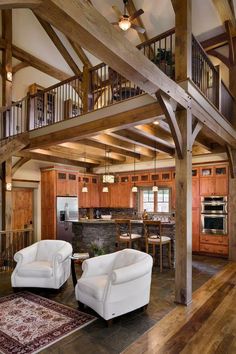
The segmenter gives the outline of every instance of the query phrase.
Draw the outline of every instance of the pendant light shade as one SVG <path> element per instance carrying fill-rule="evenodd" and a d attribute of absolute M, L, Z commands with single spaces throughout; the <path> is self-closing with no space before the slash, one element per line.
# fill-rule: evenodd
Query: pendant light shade
<path fill-rule="evenodd" d="M 109 192 L 107 191 L 109 191 L 107 186 L 104 186 L 102 190 L 102 192 L 107 193 Z"/>
<path fill-rule="evenodd" d="M 83 179 L 84 177 L 84 183 L 82 189 L 82 193 L 87 193 L 88 192 L 88 188 L 85 181 L 85 170 L 86 170 L 84 167 L 84 174 Z M 84 162 L 86 162 L 86 153 L 84 150 Z"/>
<path fill-rule="evenodd" d="M 139 192 L 138 191 L 138 189 L 135 183 L 135 156 L 134 159 L 134 166 L 133 177 L 134 181 L 131 191 L 135 193 Z M 135 143 L 134 145 L 134 154 L 135 152 Z"/>
<path fill-rule="evenodd" d="M 132 192 L 136 193 L 137 191 L 138 193 L 138 189 L 136 185 L 134 184 L 132 188 Z"/>
<path fill-rule="evenodd" d="M 153 193 L 154 192 L 158 192 L 158 186 L 156 186 L 155 182 L 152 188 Z"/>
<path fill-rule="evenodd" d="M 158 186 L 156 185 L 156 181 L 154 181 L 154 186 L 153 184 L 152 191 L 154 192 L 158 192 Z M 154 166 L 155 172 L 155 176 L 157 175 L 156 166 L 156 161 L 157 163 L 156 159 L 157 161 L 156 157 L 157 153 L 156 155 L 156 149 L 155 151 Z"/>
<path fill-rule="evenodd" d="M 105 184 L 102 189 L 103 194 L 104 193 L 108 193 L 109 191 L 107 184 L 107 148 L 105 144 L 105 163 L 104 161 L 105 165 Z"/>

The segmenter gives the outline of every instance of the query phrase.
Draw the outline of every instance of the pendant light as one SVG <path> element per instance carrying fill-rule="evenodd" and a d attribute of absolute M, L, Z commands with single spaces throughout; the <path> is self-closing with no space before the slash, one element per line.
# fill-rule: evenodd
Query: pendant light
<path fill-rule="evenodd" d="M 106 144 L 105 147 L 105 184 L 102 189 L 102 192 L 107 193 L 109 192 L 107 184 L 107 153 Z"/>
<path fill-rule="evenodd" d="M 154 184 L 152 188 L 153 193 L 154 192 L 158 192 L 158 186 L 156 185 L 156 181 L 155 179 Z M 154 163 L 155 177 L 156 175 L 156 161 L 157 159 L 156 158 L 157 154 L 155 149 L 155 154 Z"/>
<path fill-rule="evenodd" d="M 137 193 L 138 191 L 138 189 L 135 182 L 135 159 L 136 161 L 135 156 L 134 154 L 134 169 L 133 175 L 134 181 L 132 188 L 132 192 Z M 135 143 L 134 145 L 134 152 L 135 154 Z"/>
<path fill-rule="evenodd" d="M 82 193 L 87 193 L 88 192 L 88 188 L 86 184 L 85 179 L 86 178 L 85 175 L 86 168 L 84 166 L 84 176 L 83 174 L 84 183 L 82 189 Z M 84 151 L 84 162 L 86 162 L 86 154 Z"/>

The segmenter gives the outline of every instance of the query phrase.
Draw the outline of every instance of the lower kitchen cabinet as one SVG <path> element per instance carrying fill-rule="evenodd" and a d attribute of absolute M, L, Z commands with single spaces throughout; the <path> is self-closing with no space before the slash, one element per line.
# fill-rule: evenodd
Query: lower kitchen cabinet
<path fill-rule="evenodd" d="M 216 254 L 221 255 L 228 256 L 228 247 L 227 245 L 205 244 L 201 243 L 200 246 L 200 251 L 203 252 L 211 254 Z"/>

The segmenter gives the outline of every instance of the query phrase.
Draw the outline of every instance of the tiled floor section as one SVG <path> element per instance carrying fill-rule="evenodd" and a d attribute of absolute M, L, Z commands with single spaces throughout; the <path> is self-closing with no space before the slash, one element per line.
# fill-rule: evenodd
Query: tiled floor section
<path fill-rule="evenodd" d="M 139 310 L 133 312 L 116 319 L 111 328 L 107 328 L 105 323 L 101 318 L 90 325 L 69 336 L 57 343 L 41 352 L 42 354 L 51 353 L 56 354 L 60 353 L 71 354 L 76 353 L 91 354 L 106 353 L 112 354 L 119 353 L 138 338 L 142 334 L 156 323 L 175 307 L 174 300 L 174 270 L 164 269 L 162 275 L 158 269 L 154 268 L 152 281 L 151 300 L 147 312 L 143 312 Z M 198 288 L 227 264 L 226 260 L 218 258 L 213 258 L 202 256 L 193 256 L 193 291 Z M 36 293 L 76 308 L 77 304 L 75 300 L 71 278 L 64 287 L 58 292 L 50 290 L 30 289 Z M 12 293 L 10 282 L 10 274 L 0 273 L 0 297 Z"/>

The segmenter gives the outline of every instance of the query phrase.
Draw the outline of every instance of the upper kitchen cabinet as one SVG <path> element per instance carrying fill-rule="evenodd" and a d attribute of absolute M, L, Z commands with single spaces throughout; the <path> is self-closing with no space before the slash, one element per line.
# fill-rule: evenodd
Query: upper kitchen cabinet
<path fill-rule="evenodd" d="M 200 168 L 200 195 L 204 196 L 205 195 L 227 195 L 228 193 L 228 166 L 224 165 L 219 165 L 221 166 L 204 167 Z"/>
<path fill-rule="evenodd" d="M 78 185 L 79 203 L 79 207 L 82 208 L 89 208 L 98 207 L 100 206 L 99 193 L 99 178 L 96 176 L 87 175 L 83 175 L 78 177 Z M 87 192 L 83 192 L 83 187 L 87 187 Z"/>
<path fill-rule="evenodd" d="M 57 196 L 76 196 L 78 195 L 77 188 L 77 173 L 73 172 L 71 172 L 57 171 L 56 181 L 57 187 Z"/>

